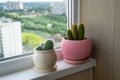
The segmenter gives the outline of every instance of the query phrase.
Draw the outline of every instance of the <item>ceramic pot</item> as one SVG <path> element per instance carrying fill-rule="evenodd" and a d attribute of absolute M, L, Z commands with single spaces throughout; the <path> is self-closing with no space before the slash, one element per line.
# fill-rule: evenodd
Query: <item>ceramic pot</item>
<path fill-rule="evenodd" d="M 47 72 L 56 70 L 56 68 L 55 64 L 57 59 L 56 54 L 53 48 L 53 50 L 48 50 L 42 51 L 36 50 L 34 49 L 33 61 L 35 66 L 34 67 L 35 70 L 42 72 Z"/>
<path fill-rule="evenodd" d="M 63 40 L 62 38 L 61 47 L 62 53 L 65 59 L 73 61 L 80 61 L 88 59 L 88 58 L 90 55 L 92 47 L 92 43 L 90 39 L 85 38 L 84 40 L 68 40 L 64 38 Z"/>

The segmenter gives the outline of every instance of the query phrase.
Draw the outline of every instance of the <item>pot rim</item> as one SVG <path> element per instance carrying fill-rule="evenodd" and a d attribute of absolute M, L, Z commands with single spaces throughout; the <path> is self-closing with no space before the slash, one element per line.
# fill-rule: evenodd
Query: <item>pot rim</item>
<path fill-rule="evenodd" d="M 45 50 L 36 50 L 36 48 L 34 48 L 34 52 L 42 52 L 43 53 L 55 51 L 55 49 Z"/>
<path fill-rule="evenodd" d="M 67 37 L 64 37 L 63 40 L 70 41 L 74 41 L 72 42 L 77 41 L 81 41 L 90 40 L 90 39 L 86 37 L 85 36 L 83 40 L 69 40 L 65 38 Z"/>

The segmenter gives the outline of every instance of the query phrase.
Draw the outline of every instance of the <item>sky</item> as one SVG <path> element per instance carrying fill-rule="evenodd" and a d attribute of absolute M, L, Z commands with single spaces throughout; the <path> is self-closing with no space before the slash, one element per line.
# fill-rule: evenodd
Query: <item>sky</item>
<path fill-rule="evenodd" d="M 15 1 L 18 2 L 16 1 L 27 2 L 47 2 L 48 1 L 53 2 L 64 1 L 62 0 L 0 0 L 0 2 L 4 2 L 11 1 Z"/>

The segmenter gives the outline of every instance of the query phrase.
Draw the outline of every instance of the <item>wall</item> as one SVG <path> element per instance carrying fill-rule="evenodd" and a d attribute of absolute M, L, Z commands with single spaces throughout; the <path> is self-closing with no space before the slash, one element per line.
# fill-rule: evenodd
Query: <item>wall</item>
<path fill-rule="evenodd" d="M 70 75 L 56 80 L 90 80 L 90 69 L 89 69 L 87 70 L 86 70 L 73 74 Z"/>
<path fill-rule="evenodd" d="M 93 52 L 92 56 L 97 60 L 97 66 L 94 70 L 94 80 L 120 80 L 120 47 L 119 49 L 120 45 L 120 0 L 81 0 L 81 22 L 85 24 L 86 28 L 86 36 L 90 37 L 93 41 Z"/>

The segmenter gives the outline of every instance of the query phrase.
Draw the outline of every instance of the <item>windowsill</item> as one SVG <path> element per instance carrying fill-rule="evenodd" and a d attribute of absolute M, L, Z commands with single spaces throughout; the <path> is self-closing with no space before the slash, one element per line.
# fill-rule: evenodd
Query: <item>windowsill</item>
<path fill-rule="evenodd" d="M 96 66 L 96 61 L 94 59 L 90 59 L 88 62 L 78 65 L 71 65 L 67 63 L 63 60 L 61 60 L 57 61 L 56 66 L 57 64 L 57 71 L 52 72 L 48 73 L 41 73 L 37 72 L 31 68 L 24 70 L 16 72 L 1 76 L 0 80 L 19 80 L 17 79 L 24 80 L 36 79 L 43 80 L 53 80 L 64 77 L 71 74 L 85 70 L 89 69 Z"/>

